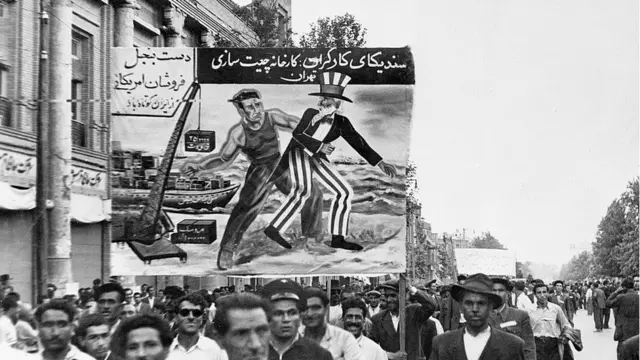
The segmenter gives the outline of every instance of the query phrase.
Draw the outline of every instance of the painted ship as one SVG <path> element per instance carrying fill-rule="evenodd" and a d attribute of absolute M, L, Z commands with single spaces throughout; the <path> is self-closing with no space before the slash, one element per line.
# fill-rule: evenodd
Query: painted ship
<path fill-rule="evenodd" d="M 240 185 L 234 184 L 218 175 L 211 177 L 196 177 L 186 178 L 176 171 L 171 171 L 168 177 L 162 202 L 162 207 L 167 210 L 195 210 L 205 213 L 216 208 L 224 208 L 230 201 L 238 190 Z M 112 196 L 114 203 L 120 206 L 141 205 L 145 204 L 151 192 L 151 187 L 156 179 L 161 158 L 152 156 L 145 156 L 136 151 L 121 151 L 113 153 L 112 190 Z"/>

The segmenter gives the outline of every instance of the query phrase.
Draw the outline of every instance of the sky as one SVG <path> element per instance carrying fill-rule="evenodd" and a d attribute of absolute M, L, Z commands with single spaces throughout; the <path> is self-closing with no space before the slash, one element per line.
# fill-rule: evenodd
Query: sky
<path fill-rule="evenodd" d="M 478 232 L 489 231 L 522 260 L 560 265 L 580 250 L 589 248 L 609 204 L 624 191 L 628 182 L 638 174 L 639 155 L 638 100 L 638 2 L 630 0 L 620 0 L 613 6 L 607 2 L 588 0 L 539 1 L 421 1 L 395 0 L 392 7 L 382 0 L 325 0 L 320 3 L 294 0 L 292 6 L 292 27 L 294 32 L 303 33 L 309 30 L 309 24 L 320 17 L 352 13 L 367 29 L 367 47 L 411 46 L 416 62 L 416 81 L 411 154 L 418 167 L 418 182 L 423 215 L 436 232 L 452 232 L 464 228 Z"/>

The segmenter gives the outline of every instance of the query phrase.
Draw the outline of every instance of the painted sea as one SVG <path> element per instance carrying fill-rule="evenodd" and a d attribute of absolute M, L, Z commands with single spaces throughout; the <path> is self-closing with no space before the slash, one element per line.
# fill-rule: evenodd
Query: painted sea
<path fill-rule="evenodd" d="M 145 265 L 127 246 L 112 244 L 112 270 L 119 275 L 181 275 L 204 276 L 217 274 L 234 275 L 280 275 L 303 274 L 307 275 L 368 274 L 398 273 L 405 271 L 405 164 L 394 164 L 400 176 L 393 178 L 386 176 L 380 169 L 350 158 L 342 158 L 333 162 L 340 174 L 351 184 L 355 194 L 347 239 L 361 244 L 365 249 L 357 252 L 332 248 L 323 243 L 331 239 L 327 231 L 328 211 L 332 194 L 323 188 L 325 210 L 323 218 L 325 226 L 324 242 L 316 243 L 299 235 L 299 216 L 284 236 L 294 247 L 288 250 L 281 247 L 266 237 L 262 232 L 286 196 L 274 187 L 258 218 L 248 229 L 240 245 L 240 250 L 234 258 L 235 264 L 232 269 L 222 272 L 217 269 L 216 262 L 219 245 L 230 212 L 237 201 L 238 193 L 225 208 L 217 208 L 211 211 L 189 209 L 176 211 L 165 207 L 174 225 L 186 219 L 216 220 L 218 239 L 210 245 L 179 244 L 178 246 L 188 254 L 187 262 L 182 262 L 177 258 L 154 260 Z M 240 157 L 224 171 L 215 173 L 236 184 L 242 184 L 249 163 Z M 134 215 L 140 211 L 140 206 L 123 206 L 114 202 L 114 224 L 119 223 L 124 216 Z M 174 169 L 179 169 L 184 160 L 175 159 Z"/>

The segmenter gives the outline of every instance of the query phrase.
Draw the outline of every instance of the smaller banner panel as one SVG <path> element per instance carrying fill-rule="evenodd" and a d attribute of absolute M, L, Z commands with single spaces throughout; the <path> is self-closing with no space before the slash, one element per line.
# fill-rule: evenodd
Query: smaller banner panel
<path fill-rule="evenodd" d="M 112 106 L 112 115 L 170 117 L 174 115 L 183 100 L 187 90 L 194 80 L 195 57 L 193 48 L 112 48 L 111 72 L 113 77 L 111 90 Z"/>
<path fill-rule="evenodd" d="M 214 83 L 293 84 L 316 84 L 318 74 L 329 71 L 347 74 L 352 78 L 350 84 L 380 84 L 411 85 L 415 83 L 413 59 L 409 47 L 403 48 L 317 48 L 206 48 L 198 49 L 198 61 L 197 76 L 200 83 Z"/>
<path fill-rule="evenodd" d="M 515 276 L 516 272 L 516 260 L 515 253 L 509 250 L 489 249 L 465 248 L 455 249 L 455 253 L 458 273 L 463 274 L 467 274 L 483 273 L 487 275 L 502 276 Z"/>

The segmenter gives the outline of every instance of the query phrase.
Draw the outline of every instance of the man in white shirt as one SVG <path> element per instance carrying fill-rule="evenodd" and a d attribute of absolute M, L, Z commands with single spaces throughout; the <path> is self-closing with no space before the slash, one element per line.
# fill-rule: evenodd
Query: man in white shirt
<path fill-rule="evenodd" d="M 72 336 L 74 331 L 73 321 L 75 314 L 74 308 L 66 300 L 58 299 L 53 299 L 48 303 L 40 306 L 35 313 L 35 318 L 38 324 L 39 336 L 42 348 L 38 355 L 41 360 L 57 360 L 61 359 L 70 360 L 95 360 L 93 357 L 81 351 L 70 342 Z"/>
<path fill-rule="evenodd" d="M 533 308 L 533 303 L 525 293 L 525 285 L 523 281 L 516 281 L 514 288 L 514 296 L 515 294 L 514 306 L 519 309 L 527 311 Z"/>
<path fill-rule="evenodd" d="M 9 344 L 7 345 L 14 346 L 17 341 L 17 336 L 15 327 L 11 317 L 17 313 L 19 306 L 15 298 L 11 297 L 7 297 L 2 300 L 2 308 L 4 313 L 0 317 L 0 345 Z"/>
<path fill-rule="evenodd" d="M 367 337 L 363 335 L 363 329 L 366 317 L 367 310 L 366 305 L 357 299 L 350 299 L 342 303 L 343 313 L 343 323 L 344 329 L 351 333 L 355 337 L 362 354 L 362 358 L 366 360 L 388 360 L 387 353 L 376 343 Z"/>
<path fill-rule="evenodd" d="M 434 337 L 430 360 L 453 360 L 458 359 L 477 360 L 481 358 L 496 360 L 524 360 L 524 341 L 516 336 L 497 329 L 492 329 L 489 325 L 489 319 L 492 309 L 500 308 L 503 303 L 503 298 L 492 292 L 493 281 L 485 274 L 475 274 L 468 277 L 463 285 L 453 284 L 451 292 L 451 296 L 460 303 L 466 322 L 465 327 Z"/>
<path fill-rule="evenodd" d="M 178 325 L 178 333 L 170 347 L 170 352 L 167 360 L 226 360 L 227 358 L 225 351 L 221 349 L 215 341 L 201 335 L 200 331 L 204 323 L 204 316 L 207 305 L 206 300 L 198 293 L 192 293 L 178 300 L 177 311 L 175 319 Z"/>
<path fill-rule="evenodd" d="M 364 360 L 361 355 L 360 348 L 352 335 L 348 332 L 336 326 L 326 323 L 326 311 L 328 310 L 329 300 L 326 292 L 314 287 L 304 289 L 303 293 L 307 303 L 306 310 L 303 317 L 304 328 L 301 328 L 300 332 L 301 336 L 313 341 L 331 352 L 334 360 Z M 363 306 L 367 306 L 361 301 L 354 297 L 349 300 L 359 301 Z"/>

